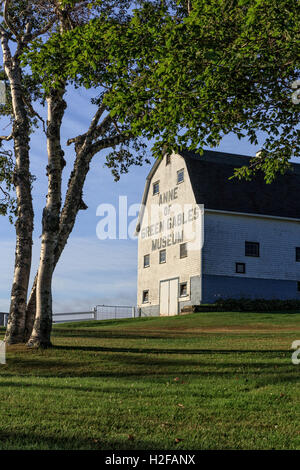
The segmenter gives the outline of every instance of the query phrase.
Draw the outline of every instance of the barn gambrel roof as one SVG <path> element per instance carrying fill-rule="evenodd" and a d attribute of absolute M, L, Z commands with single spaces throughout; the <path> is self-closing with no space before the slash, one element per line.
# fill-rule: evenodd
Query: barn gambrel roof
<path fill-rule="evenodd" d="M 246 156 L 205 150 L 202 156 L 186 151 L 179 154 L 184 157 L 197 204 L 204 204 L 204 208 L 217 210 L 255 214 L 274 216 L 279 217 L 300 219 L 300 164 L 292 164 L 292 168 L 283 175 L 278 175 L 272 183 L 267 184 L 262 172 L 257 173 L 251 181 L 236 179 L 238 178 L 228 179 L 234 174 L 234 168 L 249 164 L 250 158 Z"/>
<path fill-rule="evenodd" d="M 189 176 L 197 204 L 204 204 L 204 209 L 239 213 L 243 213 L 295 219 L 300 219 L 300 164 L 292 163 L 292 168 L 283 175 L 278 175 L 272 183 L 267 184 L 262 172 L 258 172 L 250 182 L 244 179 L 240 180 L 236 178 L 229 179 L 234 173 L 234 169 L 249 164 L 251 157 L 237 154 L 205 150 L 203 155 L 187 151 L 178 152 L 185 160 Z M 151 180 L 162 160 L 157 160 L 148 175 L 142 202 L 142 206 L 136 231 L 139 232 L 143 216 L 143 207 L 146 203 Z"/>

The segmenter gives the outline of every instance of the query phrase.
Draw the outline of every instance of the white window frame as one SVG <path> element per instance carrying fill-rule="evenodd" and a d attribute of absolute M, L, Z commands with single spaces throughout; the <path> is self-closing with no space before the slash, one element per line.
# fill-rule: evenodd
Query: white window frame
<path fill-rule="evenodd" d="M 143 290 L 142 298 L 142 302 L 143 304 L 148 303 L 149 303 L 149 289 L 145 289 L 147 290 Z M 145 297 L 144 297 L 147 292 L 147 300 L 145 300 Z"/>
<path fill-rule="evenodd" d="M 160 190 L 160 182 L 159 180 L 153 183 L 153 196 L 159 194 Z M 156 193 L 155 190 L 156 184 L 158 186 L 158 190 Z"/>
<path fill-rule="evenodd" d="M 183 168 L 177 171 L 177 184 L 180 184 L 184 182 L 184 168 Z M 183 180 L 179 181 L 179 174 L 182 173 L 182 179 Z"/>
<path fill-rule="evenodd" d="M 188 295 L 188 283 L 186 282 L 181 282 L 179 285 L 179 297 L 187 297 Z M 181 292 L 181 287 L 183 286 L 185 285 L 186 292 L 183 295 Z"/>
<path fill-rule="evenodd" d="M 179 252 L 180 258 L 181 259 L 183 259 L 187 257 L 188 255 L 188 253 L 187 242 L 183 242 L 185 243 L 181 243 L 179 246 L 179 248 L 180 254 Z M 181 248 L 184 244 L 186 247 L 186 253 L 183 257 L 181 254 Z"/>
<path fill-rule="evenodd" d="M 163 264 L 166 263 L 166 249 L 163 249 L 159 251 L 159 264 Z M 163 252 L 165 253 L 165 257 L 164 261 L 161 261 L 161 253 Z"/>
<path fill-rule="evenodd" d="M 150 254 L 146 254 L 145 256 L 144 254 L 144 260 L 143 267 L 145 268 L 150 267 Z M 145 260 L 148 255 L 148 261 L 149 259 L 148 264 L 145 264 Z"/>

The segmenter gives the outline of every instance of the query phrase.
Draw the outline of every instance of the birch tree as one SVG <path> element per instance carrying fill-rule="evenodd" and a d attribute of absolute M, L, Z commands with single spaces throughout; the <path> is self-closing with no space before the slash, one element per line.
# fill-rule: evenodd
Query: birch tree
<path fill-rule="evenodd" d="M 133 164 L 141 164 L 144 156 L 144 144 L 130 134 L 128 127 L 121 124 L 108 110 L 103 101 L 105 91 L 100 80 L 95 88 L 96 95 L 93 101 L 95 108 L 95 114 L 85 133 L 68 139 L 67 145 L 74 145 L 74 165 L 71 173 L 64 203 L 61 208 L 61 190 L 62 172 L 65 165 L 63 147 L 60 135 L 64 115 L 67 104 L 64 98 L 66 87 L 71 81 L 60 73 L 56 74 L 57 68 L 62 67 L 67 59 L 66 53 L 60 45 L 62 37 L 75 28 L 80 28 L 97 15 L 104 22 L 125 23 L 129 19 L 128 8 L 130 2 L 120 1 L 111 2 L 94 2 L 92 10 L 87 2 L 61 3 L 55 2 L 47 4 L 47 8 L 53 15 L 52 19 L 23 44 L 18 57 L 20 77 L 29 63 L 31 68 L 30 78 L 36 85 L 41 104 L 44 100 L 49 111 L 46 126 L 48 165 L 47 164 L 48 186 L 47 202 L 43 212 L 41 251 L 39 267 L 27 305 L 26 315 L 18 310 L 11 309 L 10 319 L 6 337 L 8 343 L 28 341 L 29 347 L 51 347 L 50 337 L 52 324 L 52 280 L 54 269 L 73 229 L 79 210 L 87 208 L 82 198 L 83 188 L 92 158 L 105 149 L 113 149 L 105 162 L 111 169 L 116 179 Z M 47 40 L 46 32 L 56 40 L 54 55 L 58 54 L 58 62 L 48 76 L 48 82 L 38 73 L 34 73 L 34 64 L 38 62 L 37 56 L 33 62 L 25 60 L 31 57 L 31 49 L 34 42 L 40 48 Z M 31 260 L 22 245 L 18 251 L 23 263 L 26 258 L 26 286 L 23 290 L 22 302 L 26 297 Z M 103 60 L 98 66 L 99 77 L 105 75 L 107 67 L 107 56 L 103 47 Z M 22 161 L 22 169 L 29 168 L 30 158 L 28 144 L 27 147 L 26 162 Z M 10 21 L 9 29 L 11 37 L 16 38 L 16 26 Z M 32 226 L 28 225 L 26 229 L 27 239 L 30 239 L 30 251 L 32 240 Z M 24 131 L 29 143 L 30 125 Z M 18 198 L 18 210 L 23 213 L 21 202 Z M 27 187 L 31 204 L 31 189 L 30 183 Z M 20 97 L 24 99 L 24 87 L 20 92 Z M 29 111 L 36 115 L 30 102 Z M 28 170 L 27 181 L 31 183 L 31 176 Z M 33 211 L 30 219 L 33 221 Z M 6 76 L 9 70 L 5 69 Z M 23 272 L 25 277 L 25 265 Z M 20 61 L 21 54 L 23 62 Z"/>
<path fill-rule="evenodd" d="M 37 116 L 32 107 L 32 96 L 34 89 L 34 85 L 31 81 L 32 89 L 25 87 L 31 84 L 21 65 L 21 56 L 30 42 L 41 35 L 46 33 L 52 26 L 54 22 L 50 15 L 49 2 L 36 2 L 36 6 L 31 2 L 26 2 L 5 0 L 2 4 L 3 8 L 3 20 L 0 26 L 0 36 L 3 58 L 3 69 L 8 83 L 10 100 L 8 105 L 11 109 L 11 134 L 1 137 L 1 141 L 13 141 L 14 153 L 14 168 L 12 181 L 16 193 L 17 215 L 15 224 L 16 230 L 16 245 L 14 275 L 11 296 L 11 302 L 6 337 L 7 343 L 16 343 L 24 340 L 24 335 L 28 287 L 32 257 L 32 244 L 33 222 L 34 217 L 31 191 L 32 177 L 30 170 L 30 135 Z"/>
<path fill-rule="evenodd" d="M 68 8 L 55 1 L 36 1 L 20 2 L 6 0 L 3 6 L 3 14 L 4 20 L 0 30 L 2 43 L 4 70 L 5 77 L 8 83 L 9 97 L 8 105 L 3 107 L 2 114 L 10 116 L 12 123 L 12 132 L 7 136 L 1 136 L 0 140 L 13 140 L 15 162 L 12 180 L 17 194 L 17 211 L 16 232 L 17 240 L 14 278 L 11 297 L 11 304 L 6 337 L 6 341 L 10 344 L 24 341 L 28 285 L 31 265 L 32 238 L 33 226 L 33 209 L 31 191 L 32 177 L 30 173 L 30 163 L 29 146 L 30 134 L 37 118 L 42 119 L 34 110 L 32 104 L 32 97 L 44 99 L 39 89 L 40 84 L 38 80 L 34 83 L 31 75 L 26 74 L 21 63 L 21 56 L 32 41 L 59 27 L 61 32 L 72 26 Z M 63 167 L 63 153 L 60 147 L 59 136 L 61 121 L 63 115 L 65 104 L 62 98 L 64 92 L 63 87 L 61 91 L 50 92 L 46 100 L 48 106 L 47 147 L 49 159 L 49 196 L 43 219 L 46 234 L 45 238 L 49 237 L 49 219 L 55 218 L 55 210 L 59 210 L 59 192 L 61 168 Z M 5 197 L 5 201 L 1 204 L 2 212 L 7 211 L 8 195 L 1 186 L 1 190 Z M 81 6 L 73 9 L 76 18 Z M 54 199 L 51 190 L 53 186 L 57 188 Z M 6 168 L 2 164 L 1 169 L 7 168 L 8 159 L 6 158 Z M 83 14 L 81 20 L 87 18 Z"/>

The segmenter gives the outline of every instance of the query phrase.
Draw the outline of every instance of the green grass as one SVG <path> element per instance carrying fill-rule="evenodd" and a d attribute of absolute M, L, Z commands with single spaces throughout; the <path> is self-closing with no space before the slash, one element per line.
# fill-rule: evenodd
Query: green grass
<path fill-rule="evenodd" d="M 153 318 L 74 323 L 55 326 L 53 334 L 54 348 L 44 351 L 27 350 L 24 346 L 8 347 L 6 365 L 0 365 L 0 449 L 155 449 L 300 449 L 300 367 L 291 364 L 291 342 L 300 338 L 300 314 L 226 313 L 214 313 L 204 313 L 167 318 Z M 0 329 L 1 338 L 5 330 Z"/>

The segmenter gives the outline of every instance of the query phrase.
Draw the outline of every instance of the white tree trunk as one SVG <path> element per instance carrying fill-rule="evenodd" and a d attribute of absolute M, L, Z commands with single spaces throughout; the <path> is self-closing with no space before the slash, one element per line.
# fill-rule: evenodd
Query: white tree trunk
<path fill-rule="evenodd" d="M 5 341 L 9 344 L 24 342 L 26 307 L 27 298 L 32 256 L 32 244 L 33 222 L 34 215 L 32 203 L 31 184 L 31 178 L 29 160 L 29 137 L 30 127 L 26 109 L 24 105 L 22 93 L 22 76 L 18 54 L 12 57 L 8 46 L 7 37 L 2 33 L 1 41 L 4 63 L 4 69 L 9 81 L 12 99 L 13 115 L 14 119 L 13 130 L 15 160 L 14 183 L 16 192 L 17 200 L 16 243 L 14 276 L 11 294 L 11 302 Z"/>
<path fill-rule="evenodd" d="M 52 280 L 55 263 L 55 250 L 57 245 L 59 230 L 59 223 L 61 204 L 61 187 L 62 171 L 65 164 L 63 153 L 60 143 L 60 130 L 62 120 L 66 106 L 63 96 L 65 92 L 64 88 L 57 90 L 53 90 L 47 99 L 48 109 L 48 116 L 47 139 L 48 163 L 47 169 L 48 177 L 48 187 L 47 202 L 43 212 L 43 227 L 40 258 L 36 286 L 36 313 L 33 327 L 30 338 L 27 344 L 31 347 L 41 347 L 46 348 L 52 345 L 50 339 L 52 324 Z"/>
<path fill-rule="evenodd" d="M 61 213 L 59 225 L 59 231 L 54 256 L 54 269 L 58 262 L 75 224 L 78 212 L 87 208 L 82 199 L 82 194 L 85 181 L 89 168 L 92 157 L 87 148 L 86 149 L 78 150 L 73 170 L 69 180 L 67 192 L 64 205 Z M 37 283 L 38 275 L 36 275 L 30 294 L 26 312 L 25 340 L 27 341 L 31 335 L 36 314 L 36 301 Z"/>

